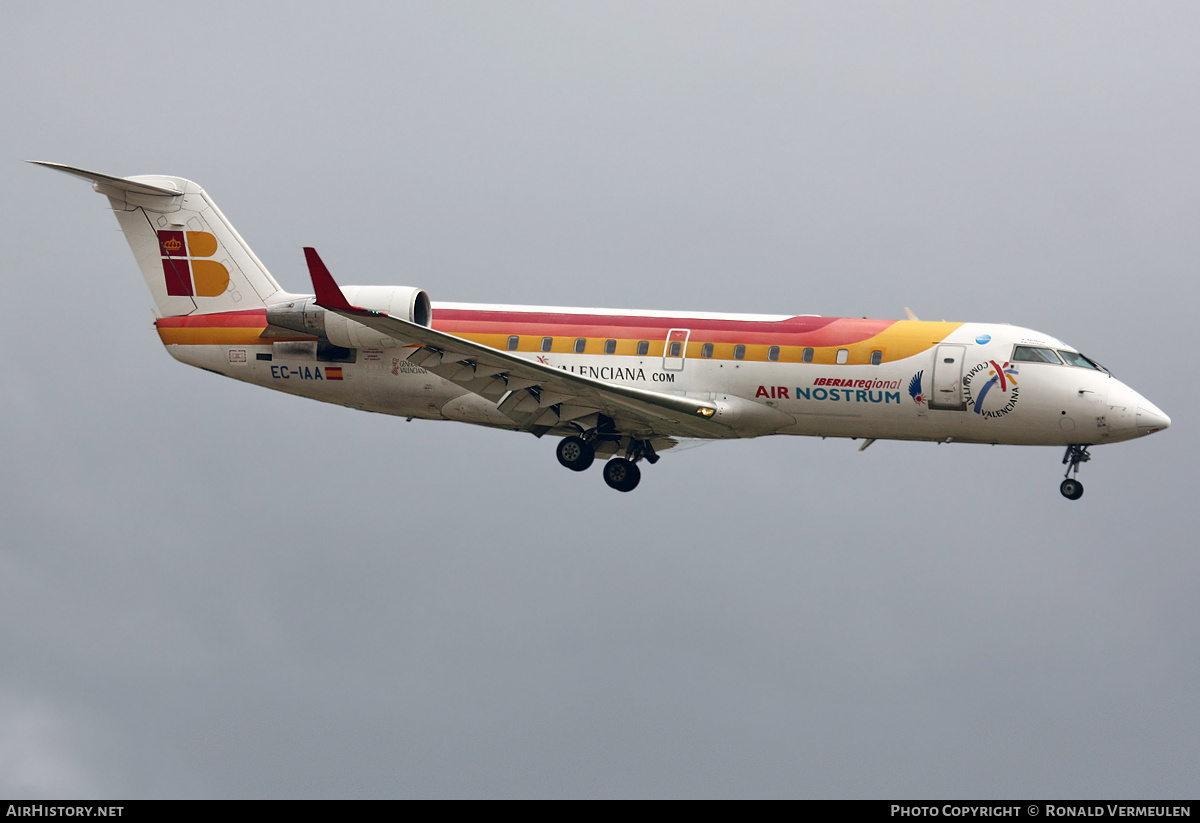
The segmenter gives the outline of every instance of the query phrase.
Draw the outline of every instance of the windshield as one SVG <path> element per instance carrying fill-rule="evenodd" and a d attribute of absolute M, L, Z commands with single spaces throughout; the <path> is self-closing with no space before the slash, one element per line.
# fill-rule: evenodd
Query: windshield
<path fill-rule="evenodd" d="M 1015 346 L 1012 361 L 1029 362 L 1041 362 L 1057 364 L 1061 365 L 1061 361 L 1054 350 L 1048 348 L 1022 345 Z"/>
<path fill-rule="evenodd" d="M 1074 366 L 1093 369 L 1099 371 L 1109 374 L 1108 370 L 1094 361 L 1079 353 L 1061 349 L 1057 352 L 1067 364 Z"/>

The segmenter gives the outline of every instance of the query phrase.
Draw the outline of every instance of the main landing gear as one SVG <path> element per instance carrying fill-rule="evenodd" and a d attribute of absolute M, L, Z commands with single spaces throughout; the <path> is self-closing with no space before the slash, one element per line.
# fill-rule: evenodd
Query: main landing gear
<path fill-rule="evenodd" d="M 603 471 L 604 481 L 613 489 L 623 492 L 632 491 L 640 482 L 641 472 L 636 463 L 643 459 L 652 464 L 657 462 L 659 458 L 648 440 L 629 439 L 625 457 L 614 457 L 606 462 Z M 605 435 L 593 430 L 578 436 L 569 436 L 560 441 L 555 453 L 561 465 L 574 471 L 584 471 L 593 464 L 596 454 L 594 443 L 598 440 L 619 440 L 611 434 Z"/>
<path fill-rule="evenodd" d="M 561 465 L 574 471 L 584 471 L 592 465 L 595 457 L 594 447 L 588 441 L 576 436 L 571 436 L 563 439 L 559 444 L 556 451 L 557 457 Z"/>
<path fill-rule="evenodd" d="M 1062 462 L 1068 466 L 1064 479 L 1060 485 L 1060 491 L 1063 496 L 1071 500 L 1076 500 L 1083 496 L 1084 488 L 1082 483 L 1078 481 L 1077 475 L 1080 464 L 1087 462 L 1091 459 L 1087 445 L 1069 445 L 1067 449 Z"/>
<path fill-rule="evenodd" d="M 635 463 L 628 459 L 618 457 L 610 460 L 605 464 L 603 475 L 606 483 L 612 488 L 618 491 L 625 492 L 631 491 L 640 483 L 641 474 L 640 470 Z"/>

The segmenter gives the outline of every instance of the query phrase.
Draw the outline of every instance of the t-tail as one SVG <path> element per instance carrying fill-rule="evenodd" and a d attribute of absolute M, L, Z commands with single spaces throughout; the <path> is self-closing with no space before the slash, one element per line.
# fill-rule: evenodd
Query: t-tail
<path fill-rule="evenodd" d="M 282 297 L 278 283 L 201 187 L 182 178 L 155 175 L 119 177 L 48 162 L 32 162 L 91 181 L 95 190 L 107 197 L 153 297 L 159 315 L 165 317 L 260 309 Z"/>

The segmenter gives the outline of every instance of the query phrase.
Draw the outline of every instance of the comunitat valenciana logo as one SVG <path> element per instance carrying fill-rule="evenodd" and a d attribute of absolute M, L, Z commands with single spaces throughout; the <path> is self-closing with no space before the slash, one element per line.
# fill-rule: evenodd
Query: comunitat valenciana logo
<path fill-rule="evenodd" d="M 1014 409 L 1019 397 L 1019 390 L 1017 383 L 1018 369 L 1008 361 L 1001 365 L 992 359 L 976 365 L 963 378 L 963 386 L 967 405 L 976 413 L 984 417 L 993 418 L 1005 416 Z"/>
<path fill-rule="evenodd" d="M 215 255 L 219 247 L 215 236 L 208 232 L 165 230 L 159 230 L 157 234 L 159 242 L 167 294 L 173 296 L 218 296 L 225 292 L 230 282 L 229 273 L 225 266 L 215 261 L 207 259 Z"/>

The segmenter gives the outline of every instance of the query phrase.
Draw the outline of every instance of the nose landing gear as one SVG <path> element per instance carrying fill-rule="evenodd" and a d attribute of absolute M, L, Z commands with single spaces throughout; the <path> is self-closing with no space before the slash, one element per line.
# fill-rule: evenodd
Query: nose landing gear
<path fill-rule="evenodd" d="M 1060 491 L 1063 496 L 1071 500 L 1076 500 L 1083 496 L 1084 488 L 1082 483 L 1078 481 L 1077 475 L 1080 464 L 1087 462 L 1091 459 L 1087 445 L 1069 445 L 1063 458 L 1063 464 L 1068 466 L 1064 479 L 1060 485 Z"/>

